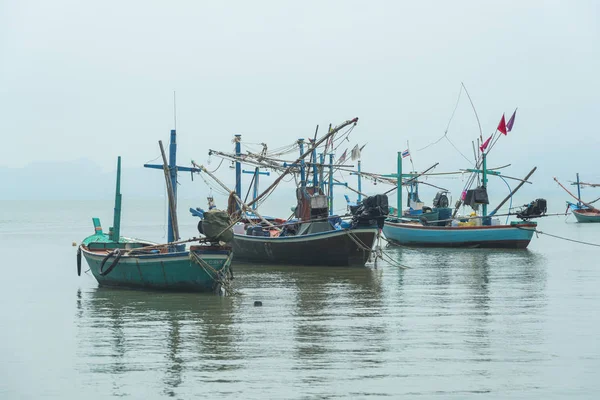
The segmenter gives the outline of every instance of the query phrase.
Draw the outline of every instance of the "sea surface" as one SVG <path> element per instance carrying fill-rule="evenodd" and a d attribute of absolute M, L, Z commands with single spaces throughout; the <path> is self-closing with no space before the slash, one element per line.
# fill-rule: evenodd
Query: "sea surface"
<path fill-rule="evenodd" d="M 112 396 L 140 399 L 176 398 L 294 399 L 339 398 L 462 398 L 600 399 L 600 248 L 539 235 L 525 251 L 384 248 L 392 259 L 410 269 L 382 262 L 362 268 L 318 268 L 234 264 L 234 285 L 243 295 L 223 298 L 212 294 L 183 294 L 99 288 L 91 273 L 76 275 L 76 247 L 72 246 L 93 232 L 91 216 L 101 216 L 105 229 L 111 225 L 112 201 L 32 202 L 0 201 L 0 243 L 3 286 L 0 292 L 0 399 L 102 399 Z M 129 202 L 123 214 L 122 234 L 164 242 L 164 202 Z M 575 240 L 600 243 L 600 224 L 576 224 L 573 216 L 539 219 L 539 230 Z M 195 222 L 180 203 L 181 236 L 195 236 Z M 258 299 L 264 306 L 253 306 Z"/>

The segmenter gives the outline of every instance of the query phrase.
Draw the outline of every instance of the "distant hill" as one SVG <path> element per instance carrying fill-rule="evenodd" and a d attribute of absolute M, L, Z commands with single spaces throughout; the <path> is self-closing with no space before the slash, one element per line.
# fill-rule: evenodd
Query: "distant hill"
<path fill-rule="evenodd" d="M 98 165 L 86 158 L 73 161 L 63 162 L 41 162 L 33 163 L 23 168 L 14 168 L 0 167 L 0 200 L 75 200 L 114 199 L 115 183 L 115 171 L 104 172 Z M 165 192 L 164 176 L 160 170 L 150 170 L 140 167 L 122 169 L 122 194 L 128 200 L 156 198 L 164 200 Z M 534 185 L 525 185 L 513 199 L 513 206 L 521 205 L 539 197 L 546 197 L 549 201 L 549 209 L 554 212 L 561 211 L 568 196 L 550 178 L 544 177 L 539 170 L 531 179 Z M 221 189 L 210 190 L 202 179 L 195 174 L 193 183 L 189 173 L 180 173 L 178 191 L 181 206 L 185 204 L 195 204 L 200 207 L 206 207 L 206 198 L 209 194 L 213 195 L 219 208 L 226 207 L 227 197 Z M 272 193 L 261 209 L 263 213 L 281 216 L 291 214 L 290 207 L 295 206 L 295 194 L 292 181 L 282 183 L 278 190 Z M 494 179 L 490 183 L 490 199 L 493 205 L 507 195 L 508 190 L 504 183 Z M 356 195 L 338 186 L 335 190 L 335 212 L 345 212 L 344 192 L 354 199 Z M 456 200 L 464 183 L 460 180 L 440 182 L 451 190 L 453 199 Z M 373 185 L 364 181 L 363 191 L 373 194 L 388 190 L 389 186 Z M 438 190 L 424 186 L 420 190 L 422 200 L 429 203 Z M 232 170 L 219 171 L 221 179 L 230 187 L 234 186 L 234 175 Z M 263 189 L 274 180 L 274 176 L 261 181 Z M 245 197 L 249 180 L 244 176 L 243 197 Z M 598 197 L 595 192 L 586 191 L 584 198 Z M 395 206 L 395 192 L 391 192 L 389 200 Z M 512 188 L 516 185 L 515 181 L 508 181 Z"/>
<path fill-rule="evenodd" d="M 64 162 L 45 162 L 33 163 L 23 168 L 14 168 L 0 167 L 0 179 L 3 189 L 0 193 L 0 200 L 27 200 L 96 199 L 113 197 L 115 189 L 115 172 L 103 172 L 99 166 L 86 159 L 81 159 L 76 161 Z M 152 173 L 144 168 L 124 169 L 122 173 L 122 191 L 125 196 L 160 197 L 164 188 L 163 175 L 159 173 Z"/>

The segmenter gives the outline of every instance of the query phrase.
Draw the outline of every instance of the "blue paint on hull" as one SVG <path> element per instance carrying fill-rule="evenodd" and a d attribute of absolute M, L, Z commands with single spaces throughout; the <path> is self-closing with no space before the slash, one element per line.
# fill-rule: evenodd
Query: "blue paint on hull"
<path fill-rule="evenodd" d="M 511 225 L 471 227 L 450 227 L 422 226 L 415 224 L 394 223 L 386 221 L 383 230 L 387 239 L 394 243 L 407 246 L 442 247 L 475 247 L 498 248 L 527 248 L 536 227 L 536 223 L 527 223 Z"/>
<path fill-rule="evenodd" d="M 162 254 L 123 256 L 113 270 L 108 275 L 100 276 L 100 265 L 106 254 L 91 252 L 82 247 L 82 252 L 88 264 L 93 275 L 101 286 L 154 289 L 179 291 L 208 292 L 215 290 L 216 284 L 214 277 L 215 273 L 209 269 L 207 270 L 191 259 L 189 251 L 178 252 Z M 230 251 L 194 251 L 197 255 L 213 268 L 225 276 L 229 271 L 231 260 Z M 111 263 L 113 259 L 109 259 L 105 267 Z"/>

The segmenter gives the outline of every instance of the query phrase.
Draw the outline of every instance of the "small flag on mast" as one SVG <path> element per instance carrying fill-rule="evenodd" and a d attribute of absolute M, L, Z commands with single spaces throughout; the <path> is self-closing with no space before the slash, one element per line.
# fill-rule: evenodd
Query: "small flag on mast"
<path fill-rule="evenodd" d="M 333 137 L 331 137 L 327 140 L 326 149 L 330 146 L 333 151 Z"/>
<path fill-rule="evenodd" d="M 339 159 L 338 161 L 340 164 L 344 162 L 346 158 L 347 154 L 347 149 L 346 149 Z"/>
<path fill-rule="evenodd" d="M 497 130 L 504 134 L 505 135 L 507 135 L 507 129 L 505 121 L 505 118 L 504 113 L 502 117 L 502 118 L 497 128 Z"/>
<path fill-rule="evenodd" d="M 351 150 L 351 159 L 354 160 L 359 159 L 360 157 L 360 151 L 358 145 L 354 145 L 356 146 Z"/>
<path fill-rule="evenodd" d="M 516 113 L 517 109 L 516 108 L 513 114 L 506 125 L 506 128 L 507 132 L 511 132 L 512 129 L 514 124 Z"/>
<path fill-rule="evenodd" d="M 489 137 L 480 147 L 481 152 L 485 152 L 484 151 L 487 147 L 489 145 L 490 141 L 491 140 L 493 135 Z"/>
<path fill-rule="evenodd" d="M 410 156 L 409 150 L 407 149 L 401 153 L 402 158 L 405 158 Z"/>

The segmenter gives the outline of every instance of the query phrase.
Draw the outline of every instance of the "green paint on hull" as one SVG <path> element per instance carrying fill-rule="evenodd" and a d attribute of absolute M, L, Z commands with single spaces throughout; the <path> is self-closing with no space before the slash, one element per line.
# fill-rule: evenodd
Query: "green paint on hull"
<path fill-rule="evenodd" d="M 195 254 L 209 266 L 202 266 L 190 257 L 189 251 L 167 253 L 163 254 L 152 254 L 123 256 L 111 272 L 104 276 L 100 274 L 100 265 L 107 254 L 96 254 L 85 249 L 81 249 L 93 275 L 101 286 L 155 289 L 180 291 L 209 292 L 216 290 L 218 279 L 224 280 L 229 272 L 231 261 L 231 250 L 211 251 L 193 250 Z M 105 265 L 104 270 L 113 262 L 114 258 L 109 258 Z"/>

